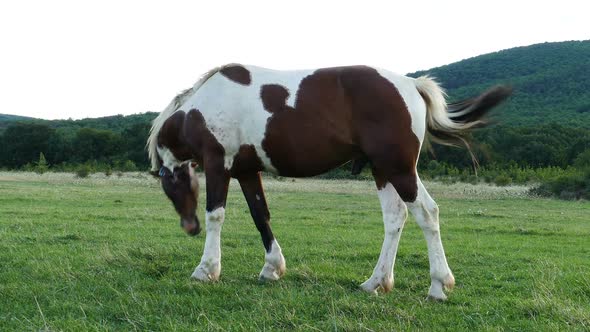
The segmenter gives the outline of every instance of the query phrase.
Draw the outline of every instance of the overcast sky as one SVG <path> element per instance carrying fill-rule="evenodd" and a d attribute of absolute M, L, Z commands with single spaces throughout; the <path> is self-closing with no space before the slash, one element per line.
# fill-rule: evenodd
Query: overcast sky
<path fill-rule="evenodd" d="M 279 1 L 108 1 L 17 0 L 0 2 L 0 112 L 48 119 L 96 117 L 108 115 L 161 111 L 177 93 L 193 84 L 202 73 L 215 66 L 232 61 L 279 69 L 311 68 L 352 64 L 365 64 L 379 66 L 402 74 L 446 64 L 470 57 L 503 49 L 548 41 L 581 40 L 590 39 L 590 1 L 497 1 L 428 1 L 424 0 L 388 1 Z"/>

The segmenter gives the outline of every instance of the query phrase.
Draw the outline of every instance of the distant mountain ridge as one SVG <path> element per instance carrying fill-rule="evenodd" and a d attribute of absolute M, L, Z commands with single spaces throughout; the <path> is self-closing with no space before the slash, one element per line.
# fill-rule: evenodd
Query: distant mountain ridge
<path fill-rule="evenodd" d="M 121 132 L 132 125 L 140 123 L 142 124 L 149 123 L 156 117 L 158 113 L 152 112 L 146 112 L 146 113 L 127 115 L 128 116 L 118 115 L 108 116 L 96 118 L 88 118 L 77 120 L 49 120 L 6 114 L 0 114 L 0 132 L 13 123 L 18 122 L 30 122 L 48 125 L 55 129 L 74 130 L 82 128 L 92 128 L 104 130 L 109 130 L 115 132 Z"/>
<path fill-rule="evenodd" d="M 440 67 L 408 74 L 413 77 L 427 74 L 436 78 L 444 86 L 452 101 L 477 95 L 487 88 L 496 84 L 506 84 L 514 87 L 514 93 L 510 100 L 495 112 L 495 120 L 505 125 L 533 125 L 555 122 L 563 125 L 590 128 L 590 40 L 535 44 L 530 46 L 518 47 L 478 56 Z"/>
<path fill-rule="evenodd" d="M 8 114 L 0 114 L 0 133 L 3 132 L 6 127 L 13 123 L 18 122 L 29 122 L 39 120 L 35 118 L 16 115 Z"/>
<path fill-rule="evenodd" d="M 0 114 L 0 123 L 6 122 L 25 121 L 35 120 L 35 118 L 23 116 L 8 114 Z"/>

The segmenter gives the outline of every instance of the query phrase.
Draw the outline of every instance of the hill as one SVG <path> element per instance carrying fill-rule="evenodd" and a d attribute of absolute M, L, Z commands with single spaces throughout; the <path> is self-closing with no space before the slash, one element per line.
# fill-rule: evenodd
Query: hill
<path fill-rule="evenodd" d="M 119 133 L 134 125 L 141 124 L 149 124 L 156 117 L 158 113 L 152 112 L 145 112 L 147 113 L 129 115 L 125 116 L 121 115 L 117 115 L 95 118 L 88 118 L 77 120 L 68 119 L 66 120 L 47 120 L 35 118 L 4 114 L 0 114 L 0 133 L 8 126 L 17 122 L 23 122 L 41 124 L 47 125 L 57 130 L 68 131 L 74 131 L 83 128 L 91 128 L 103 130 L 107 130 Z"/>
<path fill-rule="evenodd" d="M 496 120 L 506 125 L 515 126 L 546 124 L 554 122 L 563 125 L 590 128 L 590 40 L 535 44 L 530 46 L 513 48 L 475 57 L 440 67 L 408 74 L 413 77 L 427 74 L 437 78 L 443 85 L 452 99 L 457 100 L 477 95 L 490 86 L 497 84 L 507 84 L 513 86 L 514 93 L 510 101 L 495 112 Z"/>
<path fill-rule="evenodd" d="M 15 121 L 22 121 L 31 120 L 35 118 L 16 115 L 4 114 L 0 114 L 0 123 L 10 122 Z"/>
<path fill-rule="evenodd" d="M 0 114 L 0 132 L 2 132 L 6 127 L 15 122 L 24 121 L 32 121 L 37 119 L 29 117 L 15 115 L 7 114 Z"/>

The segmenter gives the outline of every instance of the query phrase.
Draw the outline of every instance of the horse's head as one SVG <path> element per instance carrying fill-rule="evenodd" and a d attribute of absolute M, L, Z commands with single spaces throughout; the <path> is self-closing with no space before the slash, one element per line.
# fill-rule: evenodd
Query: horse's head
<path fill-rule="evenodd" d="M 158 176 L 160 177 L 163 189 L 165 193 L 172 202 L 176 210 L 180 216 L 180 224 L 188 234 L 193 235 L 199 234 L 201 230 L 199 221 L 196 212 L 199 186 L 198 185 L 198 178 L 195 169 L 197 165 L 194 161 L 175 167 L 171 170 L 165 166 L 161 166 Z"/>

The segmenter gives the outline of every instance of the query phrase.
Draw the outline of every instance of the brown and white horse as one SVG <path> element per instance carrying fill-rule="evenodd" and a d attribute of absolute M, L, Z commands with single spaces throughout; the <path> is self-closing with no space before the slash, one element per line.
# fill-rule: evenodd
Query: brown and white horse
<path fill-rule="evenodd" d="M 443 289 L 454 287 L 454 277 L 448 266 L 441 241 L 437 206 L 420 181 L 416 168 L 420 150 L 427 133 L 436 140 L 444 142 L 464 141 L 465 130 L 481 124 L 481 117 L 510 94 L 509 88 L 496 87 L 476 98 L 447 106 L 444 93 L 435 81 L 427 77 L 411 78 L 398 75 L 385 70 L 362 66 L 356 66 L 294 71 L 278 71 L 252 66 L 230 64 L 210 70 L 191 88 L 178 95 L 154 121 L 148 143 L 153 172 L 160 176 L 163 188 L 181 218 L 181 225 L 192 236 L 201 231 L 196 215 L 198 184 L 194 169 L 197 164 L 203 165 L 206 181 L 206 241 L 201 261 L 191 277 L 203 281 L 218 281 L 221 269 L 220 233 L 224 221 L 226 200 L 230 178 L 236 178 L 239 182 L 265 249 L 265 263 L 260 274 L 260 279 L 277 280 L 285 273 L 285 261 L 280 247 L 271 230 L 270 217 L 261 182 L 260 171 L 266 171 L 289 177 L 309 177 L 323 173 L 353 160 L 353 173 L 359 172 L 365 164 L 370 164 L 382 209 L 385 233 L 381 254 L 370 278 L 360 286 L 371 293 L 380 288 L 386 292 L 393 288 L 393 268 L 399 240 L 409 209 L 424 232 L 428 247 L 431 281 L 429 296 L 436 299 L 446 299 Z"/>

